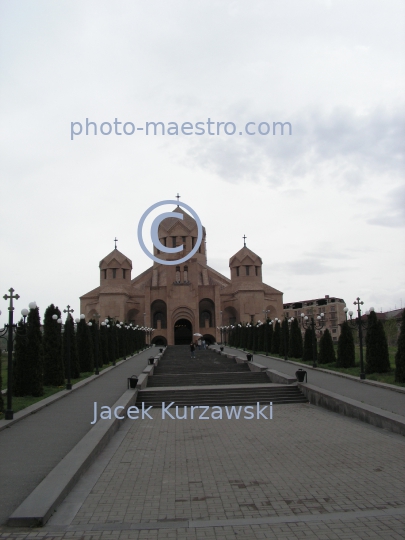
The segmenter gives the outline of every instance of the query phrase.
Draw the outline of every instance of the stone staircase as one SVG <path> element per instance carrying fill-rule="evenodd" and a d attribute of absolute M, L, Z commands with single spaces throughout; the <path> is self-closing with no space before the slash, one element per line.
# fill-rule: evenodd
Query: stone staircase
<path fill-rule="evenodd" d="M 146 406 L 161 407 L 163 403 L 167 404 L 173 402 L 179 406 L 226 406 L 239 405 L 243 406 L 270 403 L 276 404 L 297 403 L 306 403 L 306 399 L 300 390 L 294 385 L 277 385 L 271 383 L 265 372 L 251 372 L 246 362 L 239 364 L 234 360 L 210 350 L 196 351 L 196 359 L 191 359 L 189 346 L 169 346 L 154 370 L 154 374 L 148 377 L 148 385 L 145 389 L 138 392 L 137 401 L 138 407 L 143 402 Z"/>

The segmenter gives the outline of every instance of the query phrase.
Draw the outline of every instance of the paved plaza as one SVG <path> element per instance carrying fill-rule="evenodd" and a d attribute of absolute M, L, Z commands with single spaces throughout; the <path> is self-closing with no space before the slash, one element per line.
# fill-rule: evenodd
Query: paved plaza
<path fill-rule="evenodd" d="M 273 406 L 273 420 L 161 420 L 161 409 L 153 409 L 153 420 L 126 421 L 117 435 L 118 441 L 113 441 L 100 457 L 101 467 L 96 462 L 48 524 L 41 534 L 87 538 L 275 538 L 312 538 L 317 539 L 350 538 L 379 538 L 402 539 L 405 525 L 404 461 L 405 441 L 402 437 L 306 404 Z"/>
<path fill-rule="evenodd" d="M 191 418 L 189 407 L 187 419 L 162 419 L 162 409 L 154 407 L 150 413 L 154 419 L 126 420 L 42 529 L 0 527 L 0 538 L 127 539 L 316 539 L 403 539 L 405 535 L 405 437 L 306 403 L 274 404 L 270 420 L 268 406 L 264 412 L 267 419 L 228 419 L 224 408 L 222 420 Z M 6 518 L 11 512 L 78 440 L 91 430 L 93 400 L 110 405 L 125 391 L 127 375 L 141 372 L 151 351 L 146 351 L 68 396 L 1 432 L 2 462 L 0 512 Z M 314 370 L 310 375 L 318 384 L 331 385 L 343 395 L 355 393 L 366 402 L 379 402 L 381 408 L 401 411 L 405 394 L 384 388 L 378 388 Z M 275 369 L 281 361 L 266 357 L 265 362 Z M 179 408 L 178 417 L 184 416 L 184 409 Z M 295 367 L 285 363 L 286 371 Z"/>

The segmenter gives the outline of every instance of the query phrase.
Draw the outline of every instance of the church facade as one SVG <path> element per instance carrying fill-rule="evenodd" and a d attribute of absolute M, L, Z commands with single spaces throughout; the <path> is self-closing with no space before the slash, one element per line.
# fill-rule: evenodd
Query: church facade
<path fill-rule="evenodd" d="M 226 277 L 207 265 L 205 228 L 203 228 L 203 239 L 198 250 L 191 258 L 181 265 L 168 265 L 157 263 L 135 278 L 131 279 L 132 261 L 116 248 L 100 261 L 100 286 L 80 297 L 81 311 L 88 320 L 99 314 L 102 320 L 108 316 L 117 320 L 155 329 L 150 340 L 157 345 L 190 344 L 194 334 L 200 333 L 209 344 L 220 341 L 220 327 L 245 322 L 264 320 L 266 315 L 271 318 L 283 317 L 283 293 L 262 282 L 262 259 L 245 246 L 229 259 L 230 278 Z M 158 231 L 159 240 L 164 246 L 171 247 L 183 245 L 182 258 L 194 248 L 198 234 L 196 221 L 181 208 L 177 207 L 174 212 L 182 213 L 184 219 L 166 218 L 161 222 Z M 164 260 L 177 259 L 179 255 L 160 252 L 155 246 L 154 255 Z"/>

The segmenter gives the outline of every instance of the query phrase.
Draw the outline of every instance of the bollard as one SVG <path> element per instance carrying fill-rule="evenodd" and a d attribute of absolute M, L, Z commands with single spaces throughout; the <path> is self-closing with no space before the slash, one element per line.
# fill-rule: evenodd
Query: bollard
<path fill-rule="evenodd" d="M 126 387 L 133 389 L 135 389 L 137 385 L 138 379 L 138 377 L 134 375 L 133 375 L 127 379 L 128 386 Z"/>
<path fill-rule="evenodd" d="M 301 368 L 300 368 L 296 371 L 295 375 L 297 379 L 298 382 L 304 382 L 304 378 L 305 378 L 305 382 L 307 382 L 307 371 L 306 371 Z"/>

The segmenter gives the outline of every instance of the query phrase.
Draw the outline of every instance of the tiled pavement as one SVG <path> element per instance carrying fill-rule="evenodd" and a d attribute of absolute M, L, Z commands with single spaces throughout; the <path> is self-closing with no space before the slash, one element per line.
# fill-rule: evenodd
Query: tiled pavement
<path fill-rule="evenodd" d="M 405 539 L 405 495 L 404 486 L 405 438 L 307 404 L 273 406 L 273 420 L 161 420 L 161 409 L 153 409 L 154 420 L 126 421 L 97 460 L 68 496 L 44 529 L 13 529 L 0 526 L 0 538 L 8 538 L 153 539 L 316 539 Z"/>
<path fill-rule="evenodd" d="M 405 521 L 404 463 L 405 449 L 404 438 L 310 405 L 273 406 L 273 420 L 161 420 L 161 409 L 153 409 L 153 420 L 128 421 L 123 424 L 114 448 L 106 448 L 101 474 L 90 471 L 76 489 L 75 510 L 64 526 L 58 526 L 58 513 L 42 531 L 29 533 L 29 537 L 37 536 L 90 539 L 94 538 L 145 539 L 153 538 L 216 539 L 342 539 L 404 539 Z M 58 511 L 63 514 L 63 504 Z"/>

